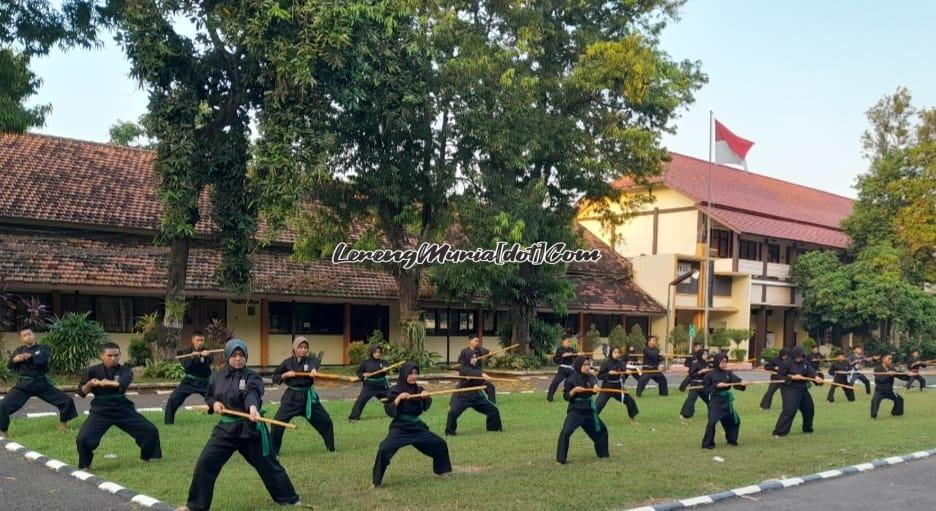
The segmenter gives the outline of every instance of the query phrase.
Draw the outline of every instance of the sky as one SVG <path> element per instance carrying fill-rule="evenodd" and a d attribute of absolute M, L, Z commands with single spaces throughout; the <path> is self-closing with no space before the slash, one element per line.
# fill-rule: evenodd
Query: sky
<path fill-rule="evenodd" d="M 932 66 L 936 35 L 931 26 L 936 16 L 936 2 L 900 0 L 889 2 L 858 0 L 787 1 L 691 0 L 682 8 L 681 19 L 662 34 L 662 48 L 677 60 L 699 60 L 710 81 L 695 94 L 695 100 L 674 122 L 677 132 L 662 139 L 669 150 L 701 158 L 708 158 L 709 112 L 738 135 L 756 142 L 746 158 L 751 171 L 855 198 L 854 179 L 869 166 L 861 155 L 860 136 L 867 127 L 865 110 L 901 85 L 909 89 L 917 106 L 936 107 L 936 66 Z M 57 52 L 33 62 L 33 70 L 45 82 L 31 103 L 51 103 L 53 109 L 40 133 L 94 141 L 108 141 L 108 128 L 118 120 L 137 120 L 146 109 L 146 95 L 129 75 L 129 65 L 120 49 L 107 36 L 103 50 Z"/>

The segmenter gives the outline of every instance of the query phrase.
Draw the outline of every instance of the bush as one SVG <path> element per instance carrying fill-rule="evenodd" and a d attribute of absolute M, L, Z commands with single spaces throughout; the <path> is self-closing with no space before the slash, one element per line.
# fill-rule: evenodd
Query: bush
<path fill-rule="evenodd" d="M 145 366 L 153 357 L 149 343 L 142 339 L 133 339 L 130 343 L 128 351 L 129 351 L 129 359 L 128 363 L 132 366 Z"/>
<path fill-rule="evenodd" d="M 647 339 L 639 324 L 634 324 L 630 332 L 627 336 L 626 346 L 632 346 L 639 352 L 645 348 Z"/>
<path fill-rule="evenodd" d="M 609 348 L 612 349 L 616 347 L 623 350 L 627 346 L 628 338 L 622 325 L 618 324 L 612 330 L 609 335 L 608 340 Z"/>
<path fill-rule="evenodd" d="M 100 323 L 88 319 L 89 313 L 67 313 L 53 322 L 49 328 L 49 333 L 43 338 L 43 343 L 49 345 L 52 351 L 52 359 L 51 370 L 58 373 L 78 374 L 85 370 L 89 362 L 99 355 L 101 346 L 107 339 L 106 333 Z"/>
<path fill-rule="evenodd" d="M 356 366 L 366 359 L 369 351 L 369 344 L 362 341 L 358 341 L 349 343 L 348 352 L 349 363 Z"/>
<path fill-rule="evenodd" d="M 383 336 L 382 330 L 375 329 L 367 340 L 366 343 L 368 346 L 376 344 L 384 344 L 386 341 Z"/>
<path fill-rule="evenodd" d="M 7 363 L 0 362 L 0 381 L 8 382 L 13 380 L 14 376 L 12 372 Z M 5 361 L 10 359 L 10 353 L 7 353 L 4 359 Z"/>
<path fill-rule="evenodd" d="M 600 334 L 593 323 L 585 334 L 583 344 L 589 351 L 595 349 L 599 345 L 600 341 Z"/>
<path fill-rule="evenodd" d="M 543 367 L 543 360 L 542 356 L 533 354 L 529 355 L 523 355 L 509 352 L 499 356 L 491 357 L 485 361 L 485 368 L 494 368 L 508 370 L 535 370 Z"/>
<path fill-rule="evenodd" d="M 541 356 L 560 342 L 564 331 L 561 325 L 550 324 L 539 319 L 535 319 L 531 324 L 530 348 L 532 353 L 536 355 Z"/>
<path fill-rule="evenodd" d="M 803 340 L 801 344 L 806 352 L 810 352 L 813 347 L 817 345 L 817 341 L 810 337 L 807 337 L 807 338 Z"/>
<path fill-rule="evenodd" d="M 674 329 L 670 331 L 669 338 L 669 344 L 673 346 L 675 353 L 689 353 L 689 339 L 687 326 L 681 325 L 677 325 Z"/>
<path fill-rule="evenodd" d="M 747 349 L 734 349 L 732 352 L 732 359 L 738 362 L 742 362 L 746 361 L 745 357 L 747 353 Z"/>
<path fill-rule="evenodd" d="M 185 370 L 181 364 L 173 360 L 165 360 L 155 361 L 151 360 L 146 365 L 143 373 L 144 377 L 156 379 L 181 380 L 185 375 Z"/>
<path fill-rule="evenodd" d="M 762 350 L 761 355 L 761 359 L 766 362 L 778 357 L 780 352 L 781 348 L 777 347 L 767 347 Z"/>
<path fill-rule="evenodd" d="M 713 330 L 709 337 L 709 346 L 721 348 L 725 347 L 729 345 L 731 340 L 728 334 L 728 330 L 724 328 L 718 328 Z"/>
<path fill-rule="evenodd" d="M 437 353 L 433 352 L 408 350 L 401 346 L 396 344 L 387 344 L 382 346 L 382 357 L 386 360 L 389 365 L 402 361 L 416 362 L 422 370 L 435 366 L 442 357 Z"/>

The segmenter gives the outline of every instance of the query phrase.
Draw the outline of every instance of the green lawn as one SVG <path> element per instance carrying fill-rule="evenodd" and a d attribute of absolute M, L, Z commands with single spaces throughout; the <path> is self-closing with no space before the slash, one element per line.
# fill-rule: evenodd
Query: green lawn
<path fill-rule="evenodd" d="M 798 418 L 789 437 L 775 440 L 770 434 L 779 411 L 779 393 L 770 412 L 762 412 L 756 407 L 764 386 L 737 393 L 742 426 L 739 448 L 726 447 L 720 428 L 715 452 L 699 449 L 705 422 L 704 404 L 690 424 L 676 418 L 684 395 L 676 392 L 666 399 L 657 396 L 654 389 L 638 401 L 641 409 L 637 425 L 628 422 L 624 408 L 611 403 L 602 416 L 611 433 L 611 459 L 598 461 L 584 432 L 574 434 L 568 464 L 560 467 L 554 461 L 557 436 L 565 414 L 565 403 L 546 404 L 543 392 L 500 396 L 499 401 L 506 432 L 484 433 L 482 416 L 470 411 L 461 417 L 459 435 L 448 440 L 455 473 L 442 479 L 432 476 L 430 460 L 408 447 L 395 456 L 380 490 L 370 489 L 371 471 L 377 445 L 385 436 L 388 420 L 373 401 L 365 411 L 364 420 L 351 425 L 346 419 L 351 401 L 325 402 L 336 423 L 337 453 L 327 454 L 319 436 L 303 420 L 298 430 L 287 432 L 281 458 L 304 502 L 320 509 L 414 509 L 475 510 L 497 506 L 503 511 L 517 509 L 565 509 L 582 507 L 582 497 L 587 495 L 590 509 L 620 508 L 723 490 L 785 476 L 794 476 L 936 446 L 936 428 L 932 427 L 936 393 L 914 391 L 905 395 L 907 416 L 896 418 L 889 416 L 890 404 L 885 401 L 880 420 L 873 422 L 868 418 L 870 397 L 860 393 L 855 403 L 840 401 L 831 405 L 817 398 L 816 433 L 803 436 Z M 175 427 L 162 426 L 160 413 L 147 415 L 160 426 L 164 460 L 146 464 L 139 461 L 137 448 L 127 436 L 112 428 L 98 449 L 93 473 L 172 504 L 183 504 L 195 462 L 217 418 L 190 412 L 180 412 Z M 216 488 L 215 509 L 246 510 L 275 509 L 255 472 L 236 454 L 223 471 Z M 77 464 L 74 442 L 77 423 L 67 435 L 55 431 L 53 419 L 17 419 L 12 428 L 16 442 L 70 464 Z M 448 401 L 440 398 L 424 417 L 434 432 L 442 432 Z M 825 388 L 813 389 L 814 397 L 825 398 Z M 713 455 L 726 461 L 714 462 Z"/>

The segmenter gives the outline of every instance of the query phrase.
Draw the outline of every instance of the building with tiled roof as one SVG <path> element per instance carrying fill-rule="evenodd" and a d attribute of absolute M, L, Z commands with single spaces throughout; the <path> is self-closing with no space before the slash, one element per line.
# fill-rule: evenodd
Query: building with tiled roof
<path fill-rule="evenodd" d="M 154 244 L 162 212 L 151 151 L 40 135 L 0 134 L 0 281 L 15 295 L 40 298 L 57 314 L 73 311 L 87 312 L 104 325 L 111 338 L 125 346 L 136 336 L 132 331 L 136 317 L 161 309 L 168 272 L 168 247 Z M 191 302 L 185 320 L 185 335 L 217 318 L 251 345 L 251 363 L 269 366 L 288 356 L 294 335 L 309 337 L 313 352 L 325 351 L 325 364 L 346 363 L 348 343 L 365 339 L 376 329 L 392 340 L 399 335 L 398 288 L 389 273 L 350 264 L 333 265 L 330 260 L 296 261 L 291 258 L 293 232 L 277 232 L 271 243 L 254 254 L 249 296 L 235 296 L 220 286 L 214 276 L 221 254 L 210 242 L 213 231 L 206 198 L 201 204 L 186 277 L 186 293 Z M 585 232 L 586 244 L 603 252 L 599 264 L 572 264 L 567 272 L 576 294 L 565 322 L 571 333 L 581 333 L 594 322 L 605 335 L 614 324 L 642 325 L 646 332 L 653 318 L 665 314 L 664 308 L 634 283 L 630 262 L 596 237 Z M 496 337 L 498 325 L 507 320 L 506 309 L 483 310 L 481 296 L 455 304 L 436 295 L 427 279 L 420 287 L 420 298 L 427 327 L 427 349 L 440 353 L 445 360 L 455 358 L 469 336 Z M 16 341 L 15 335 L 6 335 L 2 349 L 9 350 Z M 542 306 L 538 312 L 552 318 L 550 308 Z"/>
<path fill-rule="evenodd" d="M 752 329 L 754 336 L 749 346 L 741 348 L 756 356 L 766 346 L 790 346 L 810 335 L 799 327 L 797 310 L 801 300 L 790 280 L 790 266 L 801 253 L 818 249 L 843 251 L 850 243 L 840 224 L 852 212 L 852 199 L 793 183 L 678 154 L 671 153 L 663 173 L 640 186 L 627 177 L 613 183 L 629 197 L 637 195 L 651 196 L 652 200 L 627 220 L 613 229 L 605 229 L 589 208 L 583 208 L 578 220 L 582 226 L 607 243 L 613 243 L 616 252 L 630 259 L 635 275 L 634 282 L 671 310 L 670 316 L 654 320 L 652 328 L 658 331 L 671 329 L 678 325 L 693 325 L 701 333 L 705 314 L 704 290 L 705 280 L 706 214 L 712 213 L 712 235 L 710 256 L 713 261 L 712 296 L 709 303 L 709 329 L 724 328 Z M 669 283 L 676 278 L 699 269 L 699 279 L 691 278 L 670 289 Z M 829 332 L 833 342 L 839 341 L 840 332 Z M 812 332 L 814 337 L 826 333 Z"/>

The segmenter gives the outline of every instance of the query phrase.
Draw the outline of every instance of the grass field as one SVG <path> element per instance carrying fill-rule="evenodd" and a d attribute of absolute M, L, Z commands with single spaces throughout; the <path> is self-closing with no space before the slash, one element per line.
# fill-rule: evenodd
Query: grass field
<path fill-rule="evenodd" d="M 544 393 L 503 395 L 498 399 L 506 431 L 492 434 L 483 431 L 483 416 L 468 410 L 460 420 L 458 436 L 447 438 L 455 473 L 442 479 L 432 476 L 430 460 L 409 447 L 400 451 L 389 468 L 382 489 L 370 488 L 371 471 L 377 445 L 386 435 L 388 420 L 372 400 L 360 422 L 352 424 L 346 420 L 351 401 L 332 401 L 324 403 L 336 423 L 337 453 L 327 453 L 318 434 L 299 418 L 299 430 L 287 432 L 281 458 L 303 501 L 319 509 L 364 509 L 475 510 L 496 507 L 501 510 L 582 508 L 585 496 L 591 509 L 614 509 L 709 493 L 780 477 L 806 474 L 890 455 L 901 454 L 936 446 L 936 392 L 907 392 L 905 417 L 890 417 L 890 402 L 885 402 L 879 420 L 869 420 L 869 396 L 859 392 L 856 402 L 825 403 L 825 388 L 813 389 L 817 410 L 814 435 L 802 435 L 798 418 L 789 437 L 774 440 L 770 432 L 779 413 L 779 393 L 775 398 L 773 411 L 763 412 L 756 407 L 765 387 L 757 386 L 738 394 L 736 404 L 743 420 L 739 447 L 727 447 L 719 428 L 716 451 L 700 450 L 706 410 L 701 402 L 695 418 L 686 424 L 676 417 L 685 394 L 674 392 L 667 398 L 658 397 L 653 389 L 638 400 L 641 411 L 636 425 L 628 422 L 624 408 L 610 403 L 602 415 L 611 435 L 611 459 L 598 460 L 586 435 L 580 431 L 573 436 L 568 464 L 561 467 L 554 462 L 557 436 L 565 414 L 565 402 L 545 403 Z M 131 438 L 112 428 L 97 451 L 92 473 L 173 504 L 184 503 L 195 462 L 218 418 L 191 412 L 180 412 L 175 427 L 162 426 L 160 414 L 146 414 L 160 428 L 164 459 L 142 464 Z M 275 509 L 255 472 L 236 454 L 221 473 L 216 489 L 214 509 L 238 511 Z M 54 430 L 55 419 L 18 419 L 13 426 L 14 440 L 51 457 L 76 465 L 75 436 L 82 416 L 65 435 Z M 424 418 L 433 431 L 441 434 L 449 400 L 438 398 Z"/>

